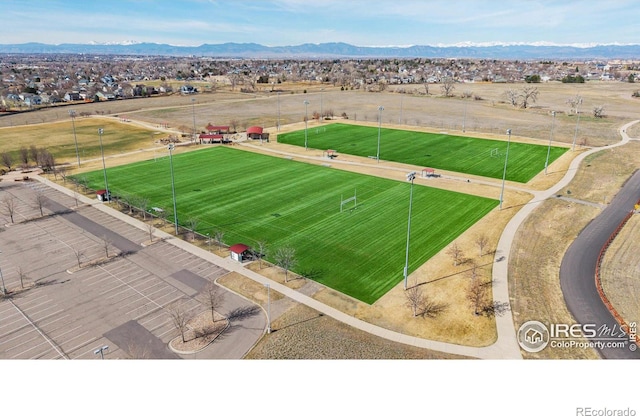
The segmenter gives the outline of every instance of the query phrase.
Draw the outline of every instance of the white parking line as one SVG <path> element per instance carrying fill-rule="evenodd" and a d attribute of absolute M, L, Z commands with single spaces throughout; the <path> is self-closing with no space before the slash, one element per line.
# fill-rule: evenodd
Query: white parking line
<path fill-rule="evenodd" d="M 9 338 L 1 342 L 0 343 L 1 344 L 7 343 L 11 341 L 17 340 L 17 339 L 29 334 L 35 332 L 35 329 L 31 328 L 25 332 L 23 332 L 11 338 Z M 29 324 L 25 324 L 24 326 L 18 329 L 19 330 L 30 327 L 29 326 Z"/>
<path fill-rule="evenodd" d="M 88 340 L 69 349 L 68 350 L 68 354 L 73 352 L 93 342 L 99 338 L 97 337 L 92 337 L 92 338 Z"/>
<path fill-rule="evenodd" d="M 19 309 L 11 299 L 9 299 L 9 301 L 16 309 L 34 328 L 51 346 L 52 348 L 56 350 L 60 356 L 66 359 L 68 359 L 67 358 L 44 333 L 42 333 L 38 327 Z"/>

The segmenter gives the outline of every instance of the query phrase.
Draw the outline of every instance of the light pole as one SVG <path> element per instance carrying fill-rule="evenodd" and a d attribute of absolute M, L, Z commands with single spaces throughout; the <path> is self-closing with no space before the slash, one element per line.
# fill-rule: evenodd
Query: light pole
<path fill-rule="evenodd" d="M 192 107 L 193 123 L 193 130 L 192 141 L 195 141 L 196 139 L 196 128 L 195 109 L 195 98 L 193 98 L 191 99 L 192 103 Z"/>
<path fill-rule="evenodd" d="M 174 179 L 174 174 L 172 160 L 172 151 L 174 150 L 174 146 L 173 144 L 169 144 L 168 148 L 170 157 L 170 163 L 171 179 L 172 189 L 173 207 L 174 215 L 175 231 L 176 237 L 178 234 L 178 222 L 176 204 L 175 188 Z"/>
<path fill-rule="evenodd" d="M 80 162 L 78 146 L 75 125 L 75 120 L 76 114 L 75 110 L 69 110 L 69 114 L 71 118 L 73 130 L 75 147 L 78 167 L 80 168 Z"/>
<path fill-rule="evenodd" d="M 323 116 L 323 94 L 324 88 L 322 88 L 320 92 L 321 103 L 320 104 L 320 121 L 322 124 Z"/>
<path fill-rule="evenodd" d="M 577 117 L 576 127 L 575 127 L 573 143 L 572 144 L 572 151 L 574 151 L 577 138 L 579 122 L 580 120 L 580 115 L 579 106 L 582 102 L 582 97 L 578 98 L 578 102 L 576 107 Z"/>
<path fill-rule="evenodd" d="M 280 131 L 280 93 L 278 90 L 277 95 L 277 131 Z"/>
<path fill-rule="evenodd" d="M 464 111 L 462 127 L 462 131 L 465 132 L 465 128 L 467 112 L 467 102 L 465 98 Z"/>
<path fill-rule="evenodd" d="M 381 128 L 382 112 L 384 109 L 383 105 L 378 107 L 379 113 L 379 125 L 378 134 L 377 149 L 376 158 L 378 164 L 379 162 L 380 148 Z"/>
<path fill-rule="evenodd" d="M 211 249 L 211 238 L 210 233 L 206 233 L 208 241 L 208 250 L 210 253 Z"/>
<path fill-rule="evenodd" d="M 7 294 L 6 288 L 3 276 L 1 266 L 0 269 L 0 279 L 2 283 L 2 294 L 5 295 Z M 0 251 L 0 254 L 2 254 L 2 251 Z"/>
<path fill-rule="evenodd" d="M 309 101 L 307 100 L 304 101 L 305 107 L 305 150 L 309 149 L 308 148 L 308 109 Z"/>
<path fill-rule="evenodd" d="M 267 289 L 268 300 L 267 305 L 267 333 L 270 334 L 271 332 L 271 328 L 270 309 L 270 284 L 265 284 L 265 285 Z"/>
<path fill-rule="evenodd" d="M 103 127 L 98 129 L 100 145 L 102 160 L 103 167 L 103 171 L 105 186 L 105 193 L 106 199 L 108 202 L 111 198 L 109 190 L 108 183 L 106 168 L 105 160 L 102 141 L 102 136 L 104 132 Z"/>
<path fill-rule="evenodd" d="M 545 164 L 545 175 L 547 174 L 547 170 L 549 161 L 550 153 L 550 149 L 553 136 L 554 125 L 556 113 L 555 111 L 552 111 L 552 121 L 550 133 L 550 137 L 548 146 L 548 150 L 546 159 Z"/>
<path fill-rule="evenodd" d="M 103 358 L 104 360 L 104 351 L 108 350 L 109 347 L 106 345 L 104 346 L 102 346 L 94 351 L 94 353 L 95 355 L 100 354 L 102 360 Z"/>
<path fill-rule="evenodd" d="M 506 153 L 504 166 L 503 173 L 502 186 L 500 196 L 500 201 L 499 208 L 501 211 L 503 200 L 505 183 L 507 166 L 508 161 L 509 149 L 510 145 L 511 129 L 507 129 L 508 139 L 507 149 Z"/>
<path fill-rule="evenodd" d="M 410 192 L 410 198 L 408 220 L 408 225 L 407 236 L 406 251 L 404 271 L 404 289 L 407 290 L 408 272 L 409 252 L 411 221 L 412 204 L 413 186 L 414 180 L 416 175 L 415 171 L 406 174 L 407 181 L 411 181 Z"/>

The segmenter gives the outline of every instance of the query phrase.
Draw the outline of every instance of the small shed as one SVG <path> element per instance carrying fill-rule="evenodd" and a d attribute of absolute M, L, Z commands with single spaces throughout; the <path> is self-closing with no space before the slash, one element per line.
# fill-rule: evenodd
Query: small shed
<path fill-rule="evenodd" d="M 430 177 L 434 177 L 435 175 L 435 170 L 432 168 L 424 168 L 422 171 L 422 177 L 425 178 Z"/>
<path fill-rule="evenodd" d="M 233 245 L 229 247 L 230 253 L 232 259 L 239 262 L 243 262 L 244 258 L 247 257 L 250 248 L 247 245 L 239 243 Z"/>
<path fill-rule="evenodd" d="M 269 133 L 267 133 L 263 132 L 263 128 L 258 126 L 254 126 L 247 128 L 247 137 L 248 139 L 257 140 L 264 140 L 269 141 Z"/>
<path fill-rule="evenodd" d="M 110 200 L 110 194 L 107 190 L 103 189 L 101 190 L 97 190 L 96 192 L 96 196 L 99 201 L 104 202 Z"/>
<path fill-rule="evenodd" d="M 208 124 L 206 127 L 207 132 L 210 134 L 229 134 L 230 132 L 230 126 L 220 126 Z"/>

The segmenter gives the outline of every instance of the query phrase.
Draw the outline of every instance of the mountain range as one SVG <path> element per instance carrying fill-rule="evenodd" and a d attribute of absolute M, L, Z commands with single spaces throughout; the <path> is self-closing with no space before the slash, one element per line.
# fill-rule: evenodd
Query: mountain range
<path fill-rule="evenodd" d="M 339 59 L 354 58 L 358 59 L 377 58 L 451 58 L 532 60 L 537 59 L 579 59 L 583 60 L 616 59 L 640 59 L 640 44 L 630 45 L 611 44 L 582 46 L 560 45 L 516 44 L 445 46 L 432 46 L 428 45 L 367 47 L 341 43 L 302 44 L 293 46 L 266 46 L 254 43 L 237 43 L 205 44 L 198 46 L 181 46 L 153 43 L 138 43 L 129 41 L 123 43 L 93 44 L 61 44 L 55 45 L 40 43 L 0 44 L 0 53 L 7 54 L 85 54 L 108 55 L 165 56 L 194 56 L 224 58 L 274 58 Z"/>

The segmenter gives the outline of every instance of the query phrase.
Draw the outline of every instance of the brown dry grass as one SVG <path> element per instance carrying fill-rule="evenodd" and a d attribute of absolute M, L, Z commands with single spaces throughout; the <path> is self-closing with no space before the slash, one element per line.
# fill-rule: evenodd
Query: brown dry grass
<path fill-rule="evenodd" d="M 385 93 L 343 92 L 326 86 L 322 98 L 325 110 L 331 108 L 338 115 L 344 111 L 352 121 L 376 124 L 379 105 L 384 105 L 383 125 L 432 131 L 446 130 L 453 134 L 461 134 L 462 114 L 466 111 L 466 133 L 473 131 L 473 135 L 504 139 L 507 127 L 513 130 L 513 138 L 545 144 L 549 139 L 551 109 L 557 112 L 553 139 L 555 143 L 571 144 L 574 138 L 577 117 L 568 113 L 567 98 L 580 94 L 584 99 L 577 137 L 578 144 L 586 138 L 588 145 L 603 145 L 619 141 L 617 127 L 637 117 L 640 101 L 630 97 L 636 86 L 626 83 L 589 83 L 583 85 L 537 84 L 540 91 L 538 102 L 529 110 L 515 109 L 502 102 L 505 89 L 520 85 L 474 84 L 459 85 L 456 94 L 467 90 L 483 98 L 477 101 L 396 93 L 391 90 Z M 581 229 L 600 210 L 589 206 L 552 199 L 540 205 L 521 228 L 513 245 L 510 269 L 510 289 L 516 329 L 522 322 L 533 319 L 549 322 L 571 322 L 572 318 L 565 307 L 557 276 L 560 262 L 566 248 Z M 488 345 L 496 338 L 491 318 L 475 317 L 463 293 L 468 278 L 462 272 L 465 266 L 453 267 L 447 255 L 441 252 L 410 276 L 424 287 L 435 302 L 448 305 L 436 318 L 412 318 L 410 309 L 405 304 L 400 285 L 370 307 L 329 289 L 320 290 L 314 297 L 365 320 L 396 330 L 428 338 L 474 345 Z M 191 126 L 194 108 L 198 125 L 225 124 L 236 118 L 240 127 L 253 124 L 275 127 L 277 95 L 267 92 L 250 95 L 228 92 L 198 95 L 195 107 L 191 105 L 191 98 L 179 96 L 96 104 L 87 107 L 90 111 L 131 112 L 126 116 L 156 123 L 168 122 L 172 126 Z M 610 200 L 624 180 L 639 163 L 639 142 L 593 156 L 582 165 L 575 180 L 561 194 L 597 203 Z M 491 213 L 457 240 L 469 257 L 475 258 L 474 236 L 482 232 L 490 233 L 490 247 L 494 247 L 504 225 L 520 204 L 526 203 L 530 197 L 524 192 L 509 190 L 505 197 L 506 210 Z M 299 128 L 304 116 L 303 99 L 311 100 L 310 113 L 319 105 L 320 94 L 312 85 L 284 86 L 288 90 L 280 95 L 280 124 L 299 123 L 291 128 Z M 500 188 L 479 183 L 496 181 L 470 177 L 471 183 L 449 179 L 424 181 L 427 185 L 498 198 Z M 364 165 L 340 165 L 332 162 L 332 167 L 399 179 L 410 166 L 384 162 L 385 166 L 399 170 L 380 170 L 364 159 L 340 154 L 340 161 L 353 161 Z M 568 153 L 552 165 L 548 175 L 540 174 L 528 184 L 509 184 L 521 189 L 545 189 L 564 174 L 575 152 Z M 569 351 L 555 350 L 536 354 L 535 358 L 596 358 L 594 351 Z M 110 159 L 110 166 L 153 156 L 149 151 Z M 295 153 L 301 150 L 272 142 L 255 151 L 277 150 Z M 595 119 L 590 114 L 592 106 L 605 104 L 607 118 Z M 65 108 L 37 113 L 39 117 L 69 117 Z M 274 267 L 264 272 L 280 282 L 283 274 Z M 640 125 L 628 130 L 632 137 L 640 137 Z M 264 293 L 264 287 L 257 288 L 237 290 L 246 292 Z M 309 89 L 309 94 L 302 94 L 302 87 Z M 18 124 L 22 115 L 11 119 Z M 195 146 L 178 151 L 191 151 Z M 633 244 L 633 237 L 624 244 Z M 0 121 L 7 125 L 7 117 Z"/>
<path fill-rule="evenodd" d="M 622 316 L 626 322 L 640 322 L 640 268 L 638 262 L 638 243 L 640 239 L 640 214 L 632 216 L 608 249 L 603 260 L 601 270 L 601 280 L 605 294 L 614 307 Z"/>
<path fill-rule="evenodd" d="M 584 226 L 601 211 L 596 208 L 582 204 L 552 199 L 541 204 L 527 219 L 518 231 L 512 250 L 509 268 L 509 286 L 515 327 L 517 328 L 526 321 L 535 320 L 545 323 L 574 323 L 574 319 L 566 308 L 559 282 L 559 269 L 563 254 Z M 593 350 L 558 349 L 547 348 L 541 352 L 534 354 L 523 352 L 524 358 L 599 358 Z"/>
<path fill-rule="evenodd" d="M 608 203 L 626 180 L 640 165 L 640 141 L 632 141 L 624 146 L 601 151 L 590 156 L 585 159 L 573 181 L 560 192 L 564 195 L 601 204 Z"/>
<path fill-rule="evenodd" d="M 182 353 L 194 353 L 201 350 L 209 345 L 227 328 L 229 324 L 228 320 L 216 312 L 214 315 L 216 319 L 215 322 L 212 320 L 211 311 L 206 311 L 199 314 L 190 320 L 187 325 L 188 329 L 185 332 L 185 342 L 182 341 L 182 336 L 180 335 L 170 341 L 170 345 L 173 350 Z"/>

